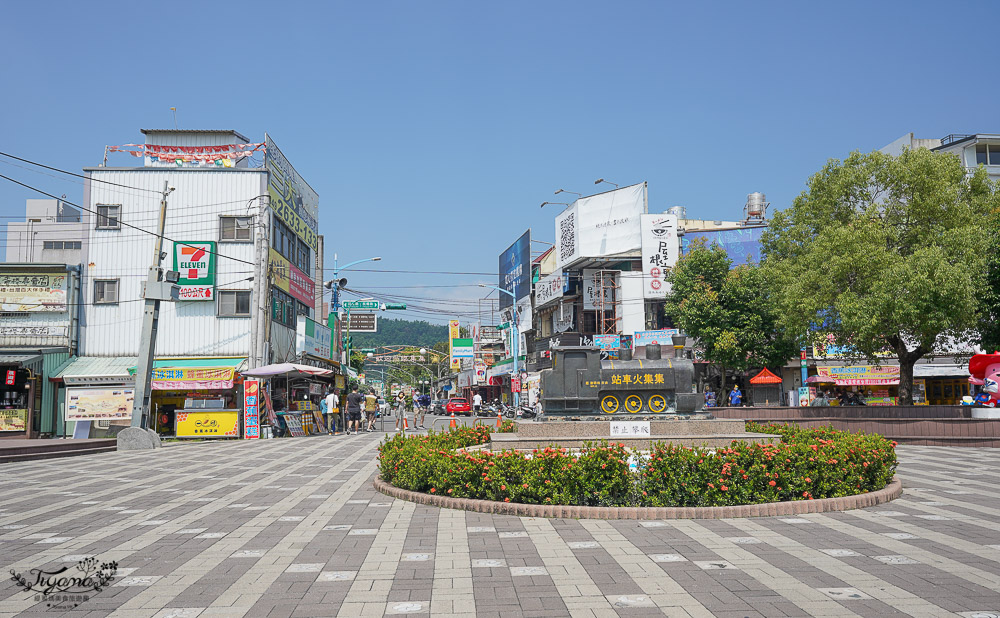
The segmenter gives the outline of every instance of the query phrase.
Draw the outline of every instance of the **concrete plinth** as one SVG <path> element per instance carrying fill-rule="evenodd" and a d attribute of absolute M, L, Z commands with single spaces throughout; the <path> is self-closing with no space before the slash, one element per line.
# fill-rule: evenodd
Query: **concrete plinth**
<path fill-rule="evenodd" d="M 728 446 L 735 440 L 757 443 L 780 443 L 780 436 L 772 434 L 748 433 L 743 420 L 733 419 L 693 420 L 658 420 L 648 421 L 649 433 L 645 433 L 645 422 L 628 419 L 620 419 L 630 424 L 614 427 L 615 418 L 612 422 L 605 420 L 551 423 L 520 423 L 516 433 L 495 433 L 491 435 L 491 447 L 493 451 L 510 450 L 530 450 L 555 445 L 568 448 L 581 448 L 588 442 L 598 442 L 602 440 L 621 443 L 632 449 L 649 450 L 651 444 L 662 442 L 691 447 L 719 448 Z M 626 429 L 627 433 L 615 433 L 613 429 Z M 632 433 L 635 427 L 640 429 L 640 433 Z"/>

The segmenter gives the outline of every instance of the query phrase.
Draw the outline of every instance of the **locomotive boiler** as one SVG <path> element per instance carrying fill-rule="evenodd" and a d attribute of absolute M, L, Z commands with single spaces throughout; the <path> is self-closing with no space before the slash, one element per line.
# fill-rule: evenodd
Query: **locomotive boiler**
<path fill-rule="evenodd" d="M 541 371 L 541 397 L 544 414 L 549 417 L 626 415 L 660 415 L 689 414 L 699 412 L 704 404 L 702 398 L 695 390 L 693 361 L 682 358 L 673 358 L 672 349 L 668 358 L 661 358 L 659 345 L 646 346 L 646 359 L 602 360 L 600 350 L 592 346 L 577 346 L 557 347 L 552 349 L 552 368 Z"/>

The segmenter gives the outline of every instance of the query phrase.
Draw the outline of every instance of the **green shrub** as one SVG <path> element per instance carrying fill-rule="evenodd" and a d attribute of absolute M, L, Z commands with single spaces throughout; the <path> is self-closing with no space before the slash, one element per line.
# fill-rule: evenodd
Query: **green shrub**
<path fill-rule="evenodd" d="M 876 435 L 844 433 L 828 428 L 804 429 L 793 426 L 748 424 L 748 430 L 781 434 L 780 444 L 755 444 L 738 441 L 722 449 L 696 449 L 659 443 L 653 445 L 647 459 L 641 458 L 636 471 L 629 471 L 629 458 L 636 455 L 619 443 L 588 444 L 576 454 L 558 446 L 535 450 L 529 456 L 513 451 L 465 451 L 460 449 L 488 442 L 491 429 L 482 425 L 422 436 L 392 437 L 378 449 L 381 478 L 403 489 L 450 496 L 533 504 L 566 504 L 608 506 L 717 506 L 838 497 L 882 489 L 891 479 L 896 468 L 895 443 Z"/>

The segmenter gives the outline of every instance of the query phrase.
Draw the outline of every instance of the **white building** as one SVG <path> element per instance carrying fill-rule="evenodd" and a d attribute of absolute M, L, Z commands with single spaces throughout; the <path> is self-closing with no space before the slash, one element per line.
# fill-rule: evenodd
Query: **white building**
<path fill-rule="evenodd" d="M 6 262 L 79 264 L 81 261 L 82 245 L 85 233 L 81 220 L 81 212 L 64 201 L 55 199 L 27 199 L 26 205 L 25 221 L 7 223 L 6 246 Z"/>
<path fill-rule="evenodd" d="M 901 154 L 904 148 L 914 149 L 919 148 L 927 148 L 934 151 L 952 153 L 959 157 L 964 167 L 971 172 L 980 165 L 984 165 L 991 180 L 1000 180 L 1000 134 L 951 134 L 942 138 L 915 138 L 913 133 L 909 133 L 880 149 L 880 151 L 894 156 Z"/>

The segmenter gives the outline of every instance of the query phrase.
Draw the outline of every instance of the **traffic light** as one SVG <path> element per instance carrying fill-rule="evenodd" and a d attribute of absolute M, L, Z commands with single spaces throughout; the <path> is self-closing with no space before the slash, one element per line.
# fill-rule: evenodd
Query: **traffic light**
<path fill-rule="evenodd" d="M 353 339 L 352 341 L 352 336 L 348 336 L 344 335 L 346 336 L 342 336 L 342 345 L 346 348 L 351 346 Z"/>

